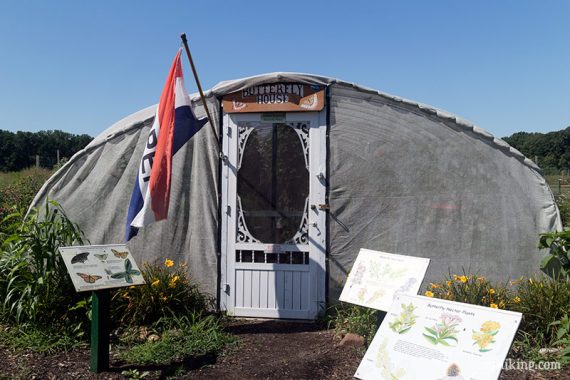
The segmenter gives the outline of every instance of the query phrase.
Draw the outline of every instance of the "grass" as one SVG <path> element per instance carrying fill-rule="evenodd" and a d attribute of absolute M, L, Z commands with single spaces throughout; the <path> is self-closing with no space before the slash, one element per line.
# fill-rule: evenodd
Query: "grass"
<path fill-rule="evenodd" d="M 4 186 L 15 184 L 20 181 L 24 178 L 31 176 L 43 178 L 47 179 L 53 172 L 49 169 L 32 167 L 21 171 L 15 172 L 0 172 L 0 189 Z"/>
<path fill-rule="evenodd" d="M 62 332 L 55 333 L 51 328 L 28 324 L 22 324 L 18 326 L 0 326 L 0 346 L 6 347 L 18 351 L 23 351 L 30 350 L 36 352 L 47 354 L 53 354 L 57 352 L 66 351 L 84 344 L 78 340 L 76 336 L 63 334 Z"/>
<path fill-rule="evenodd" d="M 218 317 L 211 315 L 204 317 L 196 313 L 188 317 L 184 316 L 175 319 L 156 341 L 150 341 L 130 346 L 127 350 L 121 351 L 120 357 L 128 363 L 137 365 L 164 364 L 185 361 L 219 353 L 225 346 L 234 342 L 233 337 L 224 331 L 222 323 Z"/>

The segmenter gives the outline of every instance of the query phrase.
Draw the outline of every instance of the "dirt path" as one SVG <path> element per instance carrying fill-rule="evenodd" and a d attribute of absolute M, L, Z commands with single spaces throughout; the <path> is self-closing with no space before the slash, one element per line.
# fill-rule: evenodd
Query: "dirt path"
<path fill-rule="evenodd" d="M 0 379 L 124 379 L 122 371 L 134 369 L 141 373 L 149 370 L 150 374 L 144 379 L 161 379 L 170 378 L 195 379 L 351 379 L 363 355 L 363 349 L 350 346 L 346 347 L 339 346 L 339 339 L 334 337 L 334 332 L 312 324 L 272 321 L 236 321 L 228 329 L 238 338 L 238 345 L 219 357 L 206 357 L 184 363 L 176 363 L 172 366 L 128 366 L 112 358 L 111 371 L 96 375 L 89 371 L 89 347 L 82 347 L 71 352 L 48 356 L 32 353 L 18 354 L 0 348 Z M 570 368 L 562 371 L 539 372 L 531 371 L 511 371 L 502 373 L 500 380 L 529 379 L 533 380 L 556 379 L 570 379 Z M 182 375 L 177 370 L 182 364 L 186 368 Z"/>

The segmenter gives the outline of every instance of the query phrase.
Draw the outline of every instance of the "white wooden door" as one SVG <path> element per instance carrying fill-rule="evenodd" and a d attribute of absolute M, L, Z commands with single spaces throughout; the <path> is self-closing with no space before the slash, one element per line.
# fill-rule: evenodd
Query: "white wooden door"
<path fill-rule="evenodd" d="M 326 125 L 324 112 L 315 113 L 259 114 L 225 114 L 224 119 L 224 139 L 223 150 L 225 157 L 222 172 L 222 231 L 221 308 L 236 316 L 273 318 L 314 319 L 325 304 L 326 210 L 325 200 L 326 190 Z"/>

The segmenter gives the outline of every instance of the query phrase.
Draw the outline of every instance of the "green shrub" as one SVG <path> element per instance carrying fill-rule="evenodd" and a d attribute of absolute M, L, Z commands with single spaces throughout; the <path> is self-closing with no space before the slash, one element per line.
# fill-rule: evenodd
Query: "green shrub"
<path fill-rule="evenodd" d="M 567 313 L 563 318 L 550 324 L 549 327 L 556 328 L 556 339 L 553 344 L 560 347 L 562 349 L 559 356 L 559 359 L 563 365 L 570 365 L 570 319 Z"/>
<path fill-rule="evenodd" d="M 76 325 L 85 322 L 85 310 L 88 304 L 83 296 L 76 293 L 58 251 L 58 247 L 84 244 L 83 235 L 78 226 L 69 220 L 60 206 L 52 201 L 47 201 L 43 210 L 33 210 L 18 228 L 15 234 L 7 238 L 0 253 L 0 307 L 2 318 L 6 321 L 18 324 L 27 323 L 55 326 Z M 75 327 L 67 327 L 72 331 Z"/>
<path fill-rule="evenodd" d="M 52 172 L 42 168 L 30 168 L 17 173 L 3 173 L 2 178 L 8 183 L 0 186 L 0 246 L 6 237 L 16 232 L 23 220 L 23 217 L 36 194 L 44 183 L 48 179 Z"/>
<path fill-rule="evenodd" d="M 329 308 L 328 326 L 335 329 L 336 335 L 343 336 L 349 333 L 354 333 L 363 336 L 367 342 L 371 341 L 375 334 L 377 329 L 377 316 L 379 311 L 369 308 L 346 303 L 340 303 Z"/>
<path fill-rule="evenodd" d="M 150 325 L 166 317 L 171 317 L 205 310 L 209 305 L 210 300 L 200 292 L 197 286 L 191 282 L 187 275 L 187 268 L 185 264 L 175 265 L 172 260 L 167 259 L 164 264 L 154 264 L 144 263 L 142 267 L 142 274 L 147 284 L 118 289 L 114 294 L 112 300 L 112 315 L 114 320 L 123 326 L 142 325 Z"/>
<path fill-rule="evenodd" d="M 223 327 L 220 319 L 212 315 L 206 316 L 196 312 L 187 317 L 171 318 L 169 323 L 163 323 L 167 327 L 158 340 L 135 345 L 126 350 L 121 351 L 120 357 L 129 363 L 141 365 L 150 364 L 165 364 L 180 361 L 205 355 L 217 354 L 228 344 L 233 342 L 232 336 L 223 331 Z"/>
<path fill-rule="evenodd" d="M 513 296 L 507 285 L 493 284 L 483 276 L 475 275 L 469 275 L 465 273 L 463 275 L 451 274 L 443 281 L 439 283 L 431 283 L 425 293 L 426 296 L 471 304 L 503 309 L 512 307 L 516 300 Z"/>
<path fill-rule="evenodd" d="M 513 305 L 513 310 L 523 313 L 523 318 L 520 326 L 520 330 L 529 334 L 529 338 L 537 347 L 546 347 L 553 343 L 556 339 L 556 328 L 548 328 L 552 323 L 563 319 L 570 309 L 570 279 L 565 279 L 553 280 L 545 276 L 521 279 L 516 281 L 516 294 L 519 301 Z"/>
<path fill-rule="evenodd" d="M 554 278 L 563 277 L 570 278 L 570 229 L 566 229 L 562 231 L 545 233 L 540 235 L 538 248 L 546 249 L 550 250 L 541 262 L 540 267 L 545 273 Z"/>

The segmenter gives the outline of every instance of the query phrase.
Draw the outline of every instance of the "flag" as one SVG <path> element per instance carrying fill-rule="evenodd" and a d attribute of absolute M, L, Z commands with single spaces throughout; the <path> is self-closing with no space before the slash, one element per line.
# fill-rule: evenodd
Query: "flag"
<path fill-rule="evenodd" d="M 173 62 L 165 84 L 162 93 L 155 117 L 147 139 L 131 198 L 128 211 L 125 235 L 125 240 L 128 241 L 138 233 L 138 229 L 144 226 L 167 218 L 170 194 L 172 156 L 207 122 L 207 118 L 197 119 L 193 113 L 188 95 L 184 86 L 181 62 L 181 50 L 180 48 Z"/>

